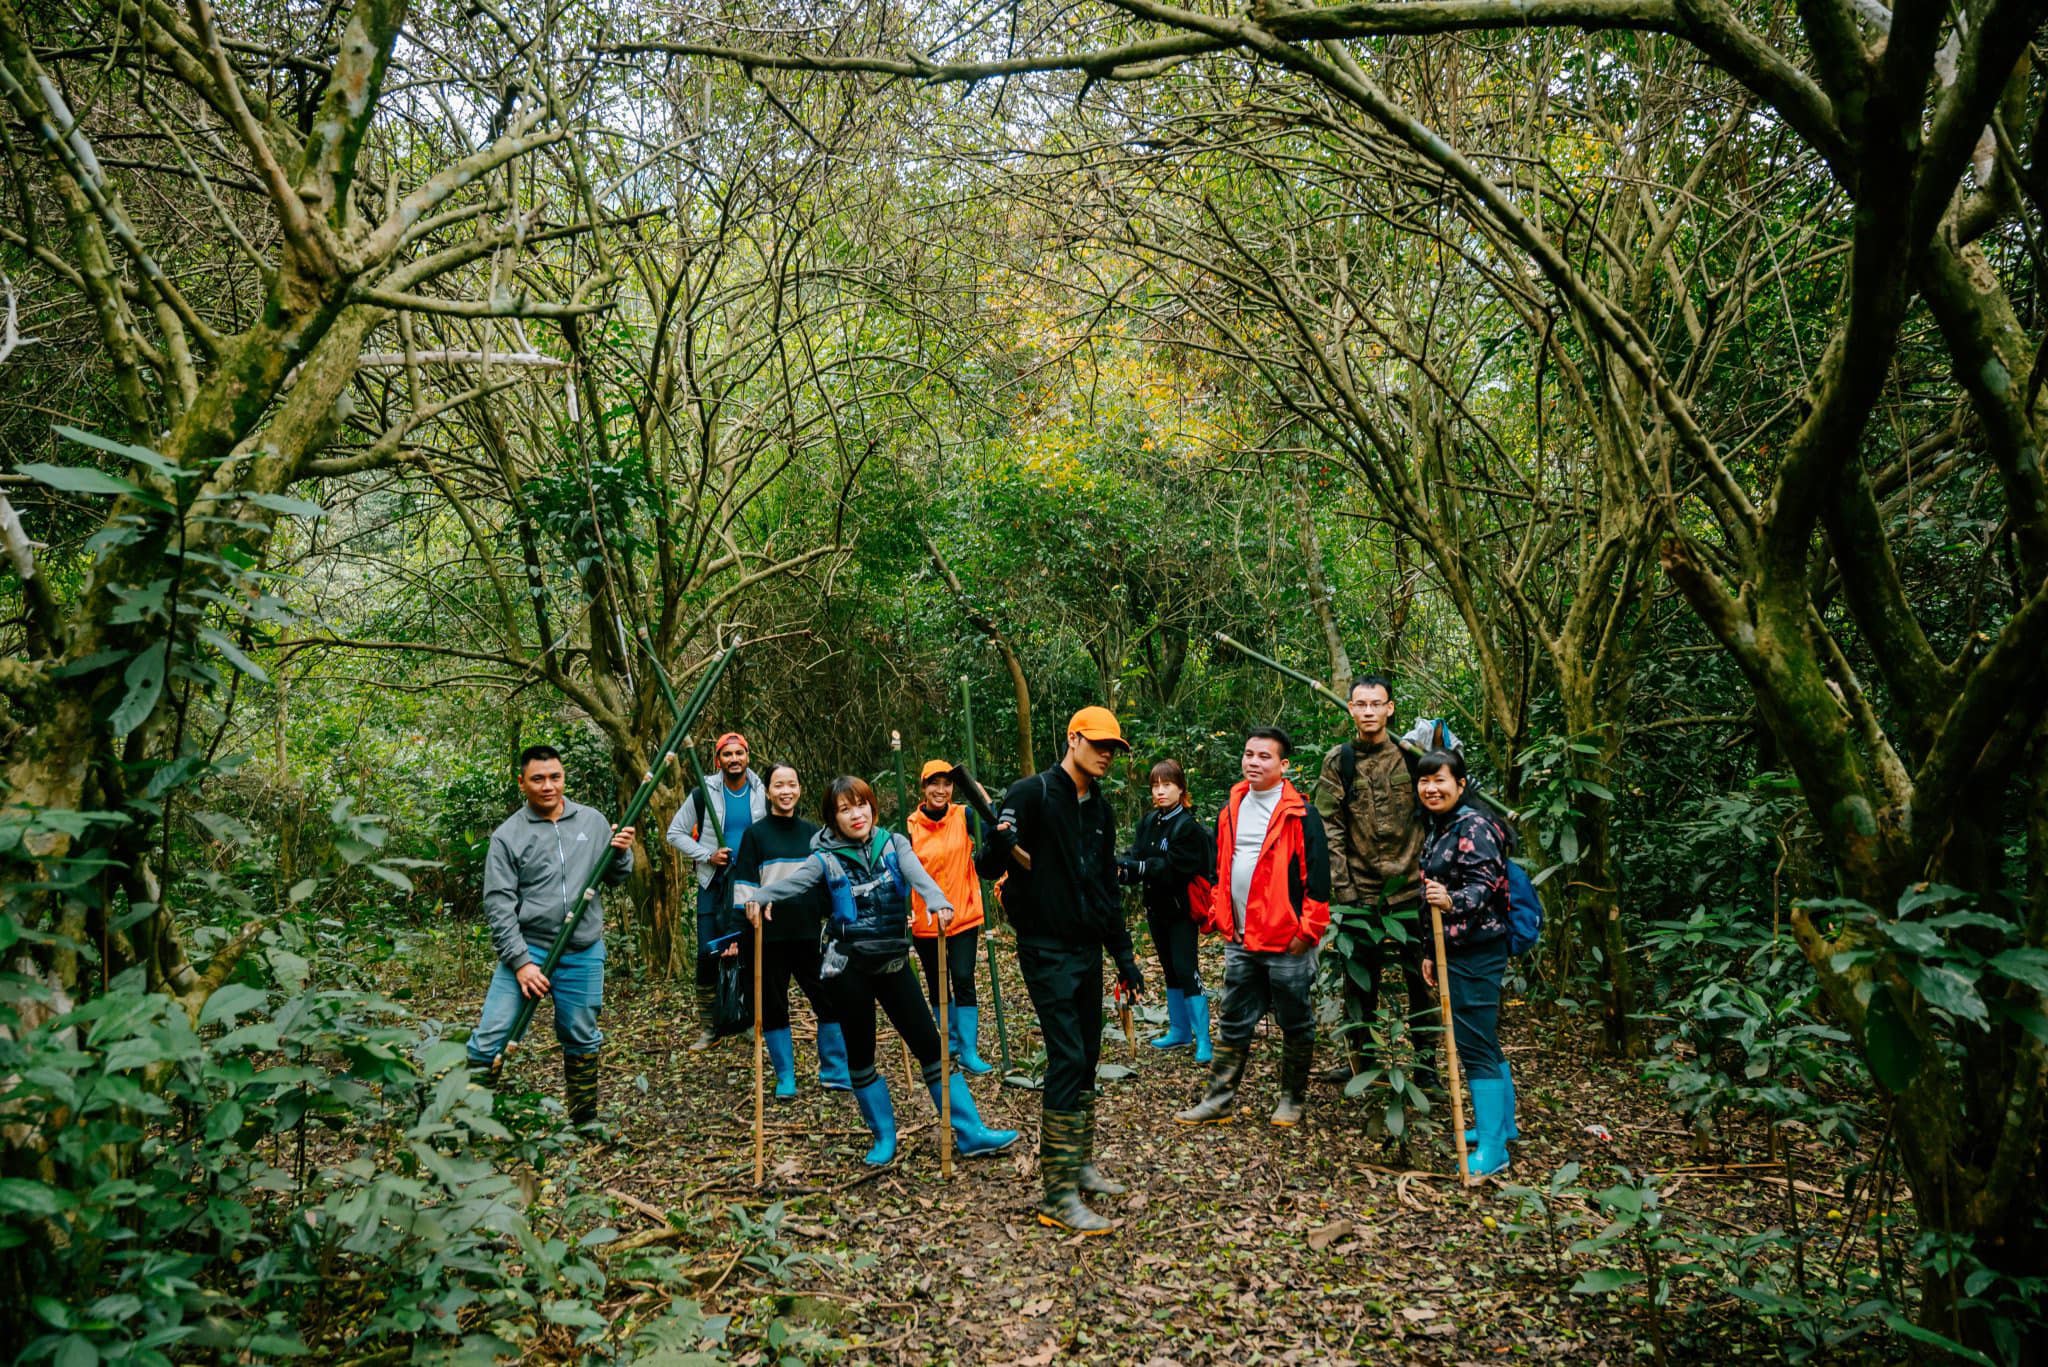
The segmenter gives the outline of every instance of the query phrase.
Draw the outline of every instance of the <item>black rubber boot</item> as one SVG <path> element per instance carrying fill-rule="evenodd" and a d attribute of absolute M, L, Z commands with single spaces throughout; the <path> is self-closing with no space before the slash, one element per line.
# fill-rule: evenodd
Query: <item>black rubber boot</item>
<path fill-rule="evenodd" d="M 566 1101 L 570 1123 L 580 1126 L 594 1122 L 598 1116 L 600 1063 L 598 1053 L 580 1055 L 564 1053 L 563 1057 Z"/>
<path fill-rule="evenodd" d="M 1102 1176 L 1093 1164 L 1096 1127 L 1096 1113 L 1097 1093 L 1091 1090 L 1080 1093 L 1081 1113 L 1083 1119 L 1080 1147 L 1080 1162 L 1077 1172 L 1078 1190 L 1086 1195 L 1120 1196 L 1126 1194 L 1127 1188 L 1124 1184 Z"/>
<path fill-rule="evenodd" d="M 1279 1074 L 1280 1097 L 1270 1118 L 1270 1124 L 1285 1127 L 1298 1124 L 1303 1116 L 1313 1053 L 1314 1039 L 1311 1033 L 1305 1032 L 1300 1035 L 1286 1038 L 1283 1043 Z"/>
<path fill-rule="evenodd" d="M 1205 1095 L 1195 1106 L 1177 1113 L 1176 1121 L 1189 1125 L 1227 1123 L 1234 1115 L 1236 1096 L 1247 1065 L 1250 1044 L 1221 1043 L 1215 1046 L 1210 1079 Z"/>
<path fill-rule="evenodd" d="M 1045 1110 L 1042 1114 L 1039 1160 L 1045 1193 L 1037 1212 L 1038 1221 L 1045 1226 L 1086 1235 L 1106 1234 L 1116 1226 L 1090 1209 L 1081 1198 L 1078 1182 L 1086 1112 Z"/>

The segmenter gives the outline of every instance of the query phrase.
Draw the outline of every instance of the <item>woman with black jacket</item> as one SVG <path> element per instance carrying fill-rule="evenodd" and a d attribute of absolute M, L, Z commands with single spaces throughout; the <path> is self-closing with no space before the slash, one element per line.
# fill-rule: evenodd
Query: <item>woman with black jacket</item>
<path fill-rule="evenodd" d="M 1424 754 L 1415 764 L 1416 793 L 1425 813 L 1426 833 L 1421 860 L 1424 903 L 1441 918 L 1448 976 L 1447 987 L 1454 1041 L 1473 1104 L 1475 1148 L 1468 1159 L 1472 1176 L 1488 1176 L 1508 1167 L 1507 1140 L 1514 1127 L 1514 1096 L 1498 1041 L 1498 1017 L 1507 952 L 1509 890 L 1505 833 L 1499 824 L 1468 797 L 1467 769 L 1461 752 L 1438 749 Z M 1434 988 L 1437 963 L 1425 956 L 1422 976 Z"/>
<path fill-rule="evenodd" d="M 820 930 L 830 905 L 823 888 L 768 911 L 765 925 L 748 930 L 763 937 L 762 1026 L 766 1052 L 774 1066 L 776 1098 L 796 1096 L 796 1076 L 788 993 L 793 978 L 817 1015 L 818 1080 L 827 1090 L 851 1090 L 843 1037 L 838 1023 L 834 998 L 820 979 Z M 819 826 L 796 815 L 802 792 L 799 775 L 792 765 L 777 763 L 766 769 L 767 815 L 749 824 L 734 854 L 731 870 L 734 909 L 744 911 L 762 884 L 771 883 L 808 860 Z M 752 953 L 751 939 L 739 950 Z"/>
<path fill-rule="evenodd" d="M 1208 1064 L 1212 1059 L 1209 1007 L 1199 975 L 1197 920 L 1190 899 L 1190 887 L 1198 879 L 1206 886 L 1214 877 L 1215 842 L 1188 807 L 1185 772 L 1177 760 L 1162 759 L 1150 769 L 1153 809 L 1140 820 L 1130 851 L 1118 860 L 1119 883 L 1141 886 L 1150 931 L 1161 966 L 1167 1001 L 1168 1031 L 1149 1042 L 1155 1049 L 1172 1050 L 1193 1045 L 1195 1061 Z"/>

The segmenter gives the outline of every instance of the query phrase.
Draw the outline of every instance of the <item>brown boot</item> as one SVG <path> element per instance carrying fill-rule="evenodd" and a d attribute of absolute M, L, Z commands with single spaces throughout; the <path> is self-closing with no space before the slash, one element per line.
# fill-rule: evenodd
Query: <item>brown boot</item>
<path fill-rule="evenodd" d="M 1236 1095 L 1248 1062 L 1249 1044 L 1222 1043 L 1215 1046 L 1209 1084 L 1203 1098 L 1194 1106 L 1178 1113 L 1175 1118 L 1180 1123 L 1189 1125 L 1227 1123 L 1234 1114 Z"/>
<path fill-rule="evenodd" d="M 1303 1117 L 1314 1044 L 1313 1035 L 1305 1032 L 1299 1036 L 1287 1038 L 1283 1043 L 1279 1074 L 1280 1096 L 1269 1120 L 1273 1126 L 1288 1127 L 1298 1124 Z"/>

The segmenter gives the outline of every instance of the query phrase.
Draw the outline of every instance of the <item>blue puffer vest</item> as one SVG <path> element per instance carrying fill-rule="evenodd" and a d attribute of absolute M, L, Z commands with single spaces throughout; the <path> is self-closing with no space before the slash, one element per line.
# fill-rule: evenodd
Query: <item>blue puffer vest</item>
<path fill-rule="evenodd" d="M 831 907 L 827 933 L 839 941 L 848 954 L 868 961 L 899 959 L 910 953 L 908 890 L 890 832 L 876 831 L 865 850 L 846 843 L 835 833 L 822 830 L 814 840 L 814 851 L 823 863 Z"/>

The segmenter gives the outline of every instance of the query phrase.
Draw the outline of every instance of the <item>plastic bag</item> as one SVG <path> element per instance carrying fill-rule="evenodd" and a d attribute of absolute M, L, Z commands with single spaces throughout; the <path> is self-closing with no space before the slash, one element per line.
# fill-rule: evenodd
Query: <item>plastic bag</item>
<path fill-rule="evenodd" d="M 752 1027 L 752 1008 L 748 999 L 747 980 L 743 971 L 744 955 L 718 958 L 715 998 L 713 1013 L 713 1035 L 718 1038 L 749 1032 Z"/>

